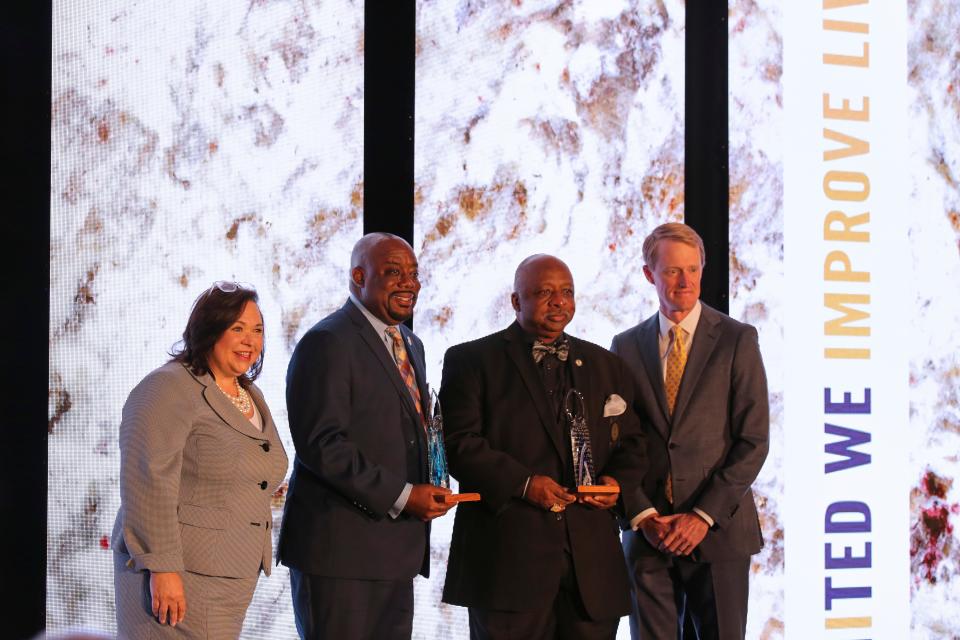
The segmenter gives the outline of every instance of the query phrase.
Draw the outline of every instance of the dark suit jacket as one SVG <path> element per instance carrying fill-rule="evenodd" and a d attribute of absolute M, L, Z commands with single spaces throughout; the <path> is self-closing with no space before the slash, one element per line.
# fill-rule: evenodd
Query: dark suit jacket
<path fill-rule="evenodd" d="M 684 371 L 672 419 L 668 414 L 658 342 L 659 330 L 658 313 L 614 338 L 611 350 L 621 356 L 632 368 L 636 383 L 636 410 L 642 417 L 651 467 L 643 482 L 640 498 L 663 514 L 688 511 L 698 506 L 716 521 L 693 556 L 707 562 L 744 557 L 758 552 L 763 544 L 751 486 L 760 470 L 768 452 L 769 413 L 766 380 L 755 328 L 736 321 L 704 304 Z M 624 540 L 629 563 L 636 569 L 659 566 L 669 562 L 668 557 L 654 550 L 641 535 L 626 533 Z M 664 492 L 666 475 L 672 469 L 674 506 L 667 504 Z"/>
<path fill-rule="evenodd" d="M 558 591 L 567 536 L 581 596 L 590 616 L 604 620 L 629 612 L 629 586 L 619 542 L 619 525 L 613 512 L 572 505 L 559 515 L 529 504 L 519 497 L 528 476 L 547 475 L 560 482 L 569 459 L 566 437 L 550 405 L 538 370 L 518 323 L 508 329 L 475 341 L 453 347 L 446 353 L 440 394 L 451 474 L 459 480 L 461 492 L 481 492 L 482 502 L 458 505 L 452 538 L 443 599 L 446 603 L 501 610 L 531 610 L 549 607 Z M 634 495 L 644 471 L 643 443 L 638 420 L 631 409 L 633 387 L 628 368 L 620 359 L 596 345 L 571 337 L 568 362 L 574 387 L 584 394 L 596 473 L 610 475 L 620 482 L 629 516 L 639 512 Z M 622 415 L 603 417 L 604 404 L 615 393 L 627 402 Z"/>
<path fill-rule="evenodd" d="M 308 331 L 296 346 L 287 373 L 287 400 L 290 428 L 296 452 L 278 548 L 278 561 L 311 575 L 357 579 L 399 580 L 429 573 L 429 526 L 402 513 L 396 520 L 387 515 L 407 482 L 415 484 L 427 481 L 424 431 L 409 392 L 390 353 L 363 314 L 349 299 L 342 308 L 325 318 Z M 402 324 L 400 328 L 423 398 L 427 398 L 423 344 Z"/>

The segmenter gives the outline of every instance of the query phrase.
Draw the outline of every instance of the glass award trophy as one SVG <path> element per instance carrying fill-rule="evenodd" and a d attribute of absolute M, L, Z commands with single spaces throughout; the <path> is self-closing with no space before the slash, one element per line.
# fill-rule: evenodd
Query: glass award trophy
<path fill-rule="evenodd" d="M 443 420 L 441 408 L 437 394 L 432 391 L 430 401 L 433 411 L 428 415 L 427 424 L 427 443 L 429 463 L 429 481 L 435 486 L 446 488 L 450 488 L 450 480 L 443 436 Z"/>
<path fill-rule="evenodd" d="M 430 406 L 432 410 L 428 415 L 426 426 L 429 476 L 430 483 L 439 487 L 450 489 L 450 479 L 443 433 L 443 417 L 438 395 L 432 390 L 430 396 Z M 477 493 L 464 493 L 460 494 L 444 494 L 441 499 L 446 503 L 456 502 L 477 501 L 481 496 Z"/>
<path fill-rule="evenodd" d="M 564 410 L 570 429 L 571 449 L 578 494 L 612 494 L 619 493 L 619 487 L 595 484 L 596 480 L 592 448 L 583 395 L 577 389 L 570 389 L 564 398 Z"/>

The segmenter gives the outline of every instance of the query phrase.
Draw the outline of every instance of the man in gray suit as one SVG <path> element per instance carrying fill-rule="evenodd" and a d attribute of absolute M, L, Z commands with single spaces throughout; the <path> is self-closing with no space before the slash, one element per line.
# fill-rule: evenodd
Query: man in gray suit
<path fill-rule="evenodd" d="M 703 304 L 699 299 L 701 274 L 705 261 L 703 242 L 693 229 L 677 222 L 658 226 L 643 243 L 644 275 L 656 287 L 660 306 L 658 313 L 614 338 L 611 350 L 622 357 L 633 370 L 637 384 L 635 404 L 646 434 L 650 467 L 640 490 L 645 507 L 623 536 L 624 552 L 633 574 L 635 599 L 631 625 L 632 637 L 646 640 L 682 638 L 685 613 L 692 621 L 700 639 L 743 639 L 746 626 L 750 557 L 762 548 L 762 538 L 751 487 L 768 452 L 769 413 L 766 380 L 755 329 Z"/>
<path fill-rule="evenodd" d="M 296 623 L 301 639 L 406 639 L 412 634 L 413 576 L 429 574 L 429 520 L 444 514 L 451 507 L 437 498 L 450 491 L 427 484 L 428 466 L 423 414 L 429 400 L 422 342 L 401 323 L 411 317 L 420 288 L 417 260 L 409 244 L 397 236 L 379 233 L 365 235 L 355 246 L 351 256 L 350 297 L 343 306 L 310 329 L 297 344 L 287 372 L 287 398 L 290 428 L 296 451 L 279 544 L 278 560 L 289 566 Z"/>

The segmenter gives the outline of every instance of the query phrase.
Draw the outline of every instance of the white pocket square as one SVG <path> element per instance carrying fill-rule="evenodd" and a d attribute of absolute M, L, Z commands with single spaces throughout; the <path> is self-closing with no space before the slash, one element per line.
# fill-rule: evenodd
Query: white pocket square
<path fill-rule="evenodd" d="M 618 416 L 624 413 L 626 409 L 626 404 L 622 397 L 617 394 L 612 394 L 607 399 L 604 406 L 603 417 Z"/>

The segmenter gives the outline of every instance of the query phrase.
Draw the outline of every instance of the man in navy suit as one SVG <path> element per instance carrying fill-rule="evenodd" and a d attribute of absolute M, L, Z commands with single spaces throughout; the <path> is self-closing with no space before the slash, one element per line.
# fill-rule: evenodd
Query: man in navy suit
<path fill-rule="evenodd" d="M 277 559 L 289 567 L 296 622 L 301 639 L 405 639 L 411 637 L 413 609 L 413 576 L 429 574 L 429 522 L 451 508 L 437 498 L 450 490 L 429 485 L 424 413 L 428 401 L 423 344 L 402 322 L 411 318 L 420 288 L 417 260 L 409 244 L 399 237 L 381 233 L 365 235 L 355 246 L 351 256 L 350 297 L 343 306 L 310 329 L 298 343 L 289 366 L 287 378 L 287 406 L 296 455 L 287 497 Z"/>
<path fill-rule="evenodd" d="M 703 242 L 690 226 L 672 222 L 657 227 L 643 243 L 644 277 L 657 288 L 660 310 L 635 327 L 615 336 L 611 349 L 630 365 L 636 381 L 636 410 L 642 417 L 650 464 L 641 491 L 644 508 L 623 538 L 624 552 L 634 577 L 635 607 L 631 622 L 632 635 L 646 640 L 682 638 L 682 622 L 686 612 L 702 640 L 743 640 L 746 625 L 750 558 L 763 544 L 751 487 L 761 468 L 768 451 L 769 412 L 766 381 L 756 330 L 700 302 L 700 278 L 705 261 Z"/>

